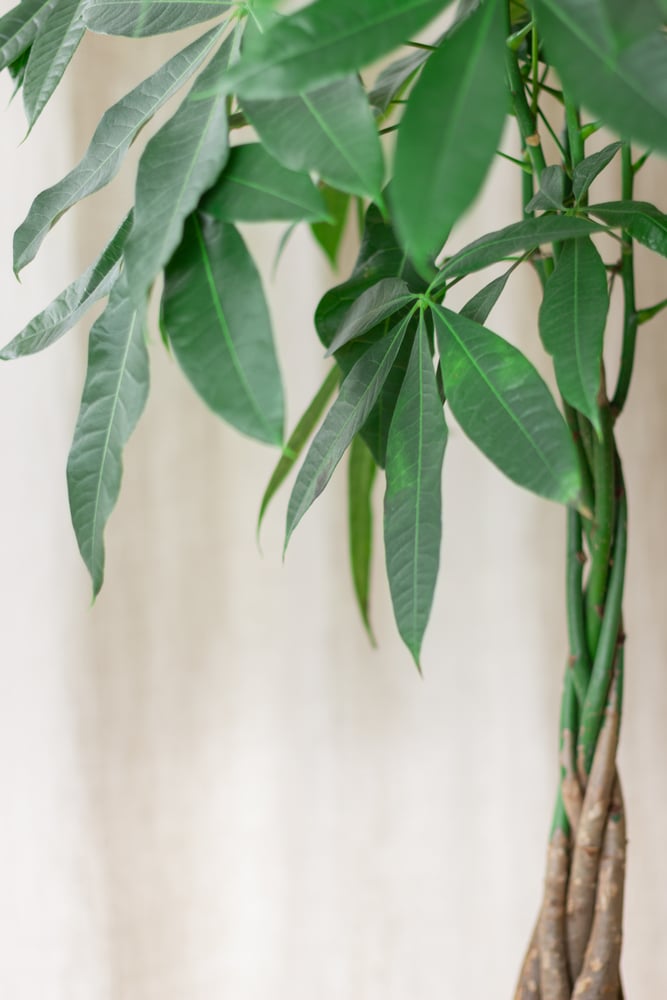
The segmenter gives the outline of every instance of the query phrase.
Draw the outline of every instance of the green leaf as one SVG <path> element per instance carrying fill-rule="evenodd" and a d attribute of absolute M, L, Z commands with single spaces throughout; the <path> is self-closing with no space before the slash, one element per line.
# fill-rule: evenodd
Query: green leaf
<path fill-rule="evenodd" d="M 596 204 L 589 207 L 589 211 L 604 221 L 607 225 L 624 229 L 633 238 L 655 252 L 667 257 L 667 216 L 650 203 L 638 201 L 619 201 Z"/>
<path fill-rule="evenodd" d="M 234 226 L 194 214 L 187 221 L 182 242 L 165 270 L 165 283 L 162 304 L 162 325 L 182 369 L 199 395 L 212 410 L 242 432 L 264 442 L 281 445 L 283 425 L 283 395 L 269 315 L 259 275 L 243 241 Z"/>
<path fill-rule="evenodd" d="M 234 4 L 234 0 L 87 0 L 84 15 L 85 23 L 92 31 L 105 34 L 139 37 L 152 35 L 179 30 L 224 15 Z"/>
<path fill-rule="evenodd" d="M 463 430 L 486 456 L 510 479 L 537 494 L 562 503 L 576 503 L 581 485 L 576 453 L 567 427 L 545 383 L 524 355 L 490 330 L 441 306 L 433 306 L 445 393 L 452 411 Z"/>
<path fill-rule="evenodd" d="M 532 0 L 539 30 L 549 61 L 553 63 L 566 89 L 578 103 L 582 104 L 624 139 L 632 139 L 646 146 L 667 151 L 667 40 L 659 30 L 618 51 L 610 38 L 601 0 Z"/>
<path fill-rule="evenodd" d="M 23 100 L 30 128 L 32 127 L 58 85 L 85 32 L 82 17 L 82 11 L 86 0 L 60 0 L 49 13 L 41 29 L 32 46 L 25 73 L 23 88 Z"/>
<path fill-rule="evenodd" d="M 468 301 L 460 310 L 460 314 L 479 324 L 483 325 L 503 292 L 510 275 L 516 269 L 514 264 L 506 272 L 487 284 Z"/>
<path fill-rule="evenodd" d="M 395 616 L 400 633 L 418 665 L 423 636 L 430 614 L 438 572 L 441 536 L 441 478 L 447 431 L 433 367 L 425 323 L 422 316 L 391 424 L 387 449 L 386 476 L 387 482 L 384 506 L 384 534 L 387 570 Z"/>
<path fill-rule="evenodd" d="M 351 443 L 348 470 L 348 524 L 350 561 L 355 595 L 363 623 L 373 645 L 375 641 L 369 617 L 369 605 L 373 531 L 372 491 L 376 476 L 377 466 L 371 453 L 361 437 L 357 434 Z"/>
<path fill-rule="evenodd" d="M 57 0 L 24 0 L 0 19 L 0 69 L 4 69 L 17 60 L 32 44 L 45 21 L 56 4 Z"/>
<path fill-rule="evenodd" d="M 93 596 L 97 595 L 102 585 L 104 572 L 104 527 L 118 497 L 122 475 L 122 451 L 136 425 L 145 405 L 149 383 L 148 357 L 144 337 L 144 313 L 130 302 L 123 272 L 112 290 L 107 308 L 93 326 L 90 335 L 87 371 L 81 405 L 67 466 L 67 479 L 72 520 L 80 551 L 93 581 Z"/>
<path fill-rule="evenodd" d="M 550 165 L 544 169 L 541 176 L 539 189 L 525 207 L 525 212 L 532 212 L 538 210 L 557 210 L 562 208 L 566 196 L 567 180 L 565 172 L 560 165 Z"/>
<path fill-rule="evenodd" d="M 350 76 L 320 88 L 280 100 L 244 102 L 244 110 L 266 148 L 289 169 L 315 172 L 333 186 L 347 192 L 362 195 L 379 202 L 384 174 L 383 156 L 375 123 L 364 89 L 356 77 Z"/>
<path fill-rule="evenodd" d="M 0 359 L 9 360 L 39 352 L 57 341 L 77 322 L 94 303 L 108 294 L 118 277 L 123 248 L 131 225 L 131 213 L 123 223 L 101 255 L 85 272 L 65 289 L 0 351 Z"/>
<path fill-rule="evenodd" d="M 605 168 L 611 161 L 623 144 L 619 142 L 613 142 L 598 152 L 587 157 L 575 166 L 572 179 L 573 194 L 578 204 L 588 191 L 593 181 Z"/>
<path fill-rule="evenodd" d="M 469 274 L 502 260 L 512 254 L 537 248 L 542 244 L 585 236 L 600 230 L 602 227 L 586 219 L 568 216 L 547 215 L 512 224 L 502 229 L 488 234 L 469 244 L 445 262 L 439 273 L 434 287 L 441 286 L 445 278 Z"/>
<path fill-rule="evenodd" d="M 478 194 L 499 143 L 506 111 L 504 19 L 499 0 L 488 0 L 448 35 L 427 62 L 411 94 L 400 125 L 395 155 L 392 200 L 397 230 L 418 269 L 424 271 L 442 247 L 452 227 Z"/>
<path fill-rule="evenodd" d="M 589 237 L 564 242 L 562 246 L 554 271 L 547 281 L 539 317 L 540 334 L 545 348 L 553 357 L 558 385 L 565 400 L 576 409 L 587 416 L 596 429 L 600 431 L 598 396 L 600 386 L 603 340 L 609 302 L 605 265 Z"/>
<path fill-rule="evenodd" d="M 417 49 L 393 62 L 380 73 L 369 93 L 369 101 L 372 107 L 381 115 L 385 115 L 394 101 L 401 97 L 420 69 L 429 57 L 430 53 L 428 49 Z"/>
<path fill-rule="evenodd" d="M 142 128 L 165 103 L 187 80 L 208 55 L 219 38 L 220 30 L 216 28 L 195 41 L 181 51 L 109 109 L 103 116 L 96 130 L 86 153 L 77 166 L 55 185 L 40 193 L 33 202 L 26 218 L 14 234 L 14 268 L 17 273 L 33 259 L 51 228 L 65 212 L 79 201 L 102 188 L 115 176 L 129 147 Z"/>
<path fill-rule="evenodd" d="M 258 518 L 257 531 L 259 533 L 263 519 L 269 504 L 282 484 L 288 476 L 320 420 L 340 380 L 340 371 L 336 365 L 329 372 L 283 448 L 283 453 L 275 467 L 263 496 Z"/>
<path fill-rule="evenodd" d="M 627 0 L 601 0 L 601 15 L 609 36 L 609 41 L 612 48 L 618 50 L 649 34 L 660 26 L 663 19 L 663 13 L 657 0 L 633 0 L 632 5 L 628 5 Z"/>
<path fill-rule="evenodd" d="M 324 198 L 330 221 L 324 221 L 311 224 L 311 230 L 315 239 L 326 255 L 332 267 L 336 269 L 338 253 L 345 228 L 349 208 L 350 198 L 349 194 L 341 191 L 321 181 L 318 186 Z"/>
<path fill-rule="evenodd" d="M 278 21 L 262 34 L 258 32 L 248 39 L 241 58 L 222 85 L 246 98 L 269 98 L 291 95 L 358 70 L 399 45 L 432 20 L 448 6 L 448 0 L 318 0 L 305 8 Z"/>
<path fill-rule="evenodd" d="M 307 173 L 288 170 L 275 159 L 258 143 L 250 143 L 232 148 L 226 167 L 214 185 L 205 195 L 200 206 L 200 210 L 222 221 L 241 221 L 254 222 L 275 220 L 284 221 L 316 220 L 327 217 L 327 209 L 323 198 Z"/>
<path fill-rule="evenodd" d="M 193 100 L 192 95 L 197 86 L 217 79 L 227 66 L 232 49 L 232 37 L 228 37 L 198 78 L 190 92 L 174 114 L 150 140 L 139 161 L 135 193 L 134 224 L 125 249 L 125 260 L 131 297 L 137 302 L 146 297 L 152 284 L 180 242 L 185 219 L 194 211 L 203 193 L 215 182 L 226 162 L 229 153 L 226 99 L 219 95 L 205 101 Z"/>
<path fill-rule="evenodd" d="M 399 351 L 409 324 L 404 320 L 388 334 L 368 349 L 354 365 L 342 384 L 339 394 L 311 445 L 297 478 L 288 503 L 285 548 L 294 529 L 313 502 L 325 488 L 335 468 L 356 434 L 364 424 L 377 400 Z"/>
<path fill-rule="evenodd" d="M 327 354 L 332 354 L 345 344 L 367 332 L 411 303 L 414 298 L 406 282 L 397 278 L 384 278 L 360 294 L 347 313 L 328 349 Z"/>

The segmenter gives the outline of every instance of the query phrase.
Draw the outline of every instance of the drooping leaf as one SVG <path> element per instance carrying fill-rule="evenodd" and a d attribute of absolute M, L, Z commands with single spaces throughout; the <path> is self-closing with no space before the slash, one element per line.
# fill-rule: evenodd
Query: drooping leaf
<path fill-rule="evenodd" d="M 540 334 L 546 350 L 553 356 L 558 386 L 565 400 L 572 406 L 588 417 L 596 429 L 600 430 L 598 396 L 600 385 L 603 338 L 609 302 L 605 265 L 589 237 L 566 241 L 562 246 L 554 271 L 547 281 L 539 317 Z"/>
<path fill-rule="evenodd" d="M 436 287 L 442 284 L 446 278 L 469 274 L 502 260 L 515 253 L 527 251 L 538 247 L 543 244 L 588 235 L 604 228 L 584 218 L 554 215 L 546 215 L 510 225 L 502 229 L 485 235 L 469 244 L 446 261 L 440 270 Z"/>
<path fill-rule="evenodd" d="M 534 196 L 525 206 L 526 213 L 538 210 L 557 210 L 562 208 L 567 192 L 566 183 L 567 179 L 563 168 L 559 165 L 550 165 L 544 169 L 541 175 L 539 189 Z"/>
<path fill-rule="evenodd" d="M 384 172 L 384 163 L 376 126 L 364 89 L 356 77 L 349 76 L 314 90 L 279 100 L 263 101 L 244 101 L 244 109 L 264 145 L 279 160 L 291 170 L 315 171 L 326 181 L 338 189 L 380 201 Z"/>
<path fill-rule="evenodd" d="M 272 24 L 264 33 L 254 33 L 245 46 L 242 57 L 222 84 L 230 91 L 236 91 L 244 98 L 269 98 L 292 95 L 356 71 L 394 48 L 430 22 L 449 5 L 449 0 L 317 0 L 305 8 Z"/>
<path fill-rule="evenodd" d="M 78 278 L 65 289 L 43 310 L 28 323 L 0 352 L 0 359 L 8 360 L 36 353 L 53 344 L 72 328 L 91 306 L 109 293 L 119 274 L 123 249 L 131 224 L 131 213 L 124 221 L 110 242 L 96 261 Z"/>
<path fill-rule="evenodd" d="M 32 46 L 26 68 L 23 86 L 23 99 L 29 126 L 32 127 L 55 90 L 65 71 L 85 32 L 82 17 L 82 11 L 86 0 L 60 0 L 49 13 Z"/>
<path fill-rule="evenodd" d="M 392 103 L 403 94 L 420 69 L 429 57 L 430 53 L 427 49 L 416 49 L 387 66 L 379 75 L 369 93 L 369 101 L 372 107 L 381 115 L 386 114 Z"/>
<path fill-rule="evenodd" d="M 336 269 L 339 250 L 344 232 L 349 209 L 350 197 L 348 193 L 340 191 L 321 181 L 319 187 L 324 199 L 330 221 L 324 221 L 311 224 L 311 230 L 315 239 L 326 255 L 332 267 Z"/>
<path fill-rule="evenodd" d="M 447 437 L 447 430 L 434 372 L 425 324 L 422 316 L 391 424 L 387 449 L 386 476 L 387 482 L 384 505 L 384 534 L 387 571 L 398 630 L 418 665 L 423 636 L 430 614 L 439 565 L 441 534 L 441 485 L 442 467 Z"/>
<path fill-rule="evenodd" d="M 355 595 L 362 620 L 371 641 L 375 646 L 375 641 L 369 616 L 370 581 L 373 540 L 373 513 L 371 501 L 372 491 L 376 476 L 377 466 L 371 452 L 358 434 L 353 440 L 350 449 L 348 471 L 348 523 L 350 562 Z"/>
<path fill-rule="evenodd" d="M 533 0 L 533 7 L 547 55 L 571 96 L 591 111 L 624 139 L 632 139 L 651 148 L 667 150 L 667 40 L 661 31 L 655 31 L 618 51 L 606 27 L 601 0 Z"/>
<path fill-rule="evenodd" d="M 446 38 L 428 60 L 410 96 L 400 125 L 395 153 L 392 198 L 397 230 L 418 269 L 424 271 L 443 245 L 451 228 L 478 194 L 499 142 L 506 112 L 504 18 L 499 0 L 487 0 Z"/>
<path fill-rule="evenodd" d="M 655 252 L 667 257 L 667 214 L 660 211 L 652 204 L 639 201 L 619 201 L 596 204 L 589 207 L 589 211 L 610 226 L 623 228 L 633 238 Z"/>
<path fill-rule="evenodd" d="M 187 221 L 182 241 L 166 269 L 161 322 L 178 362 L 200 397 L 220 416 L 242 432 L 262 441 L 278 445 L 282 442 L 283 419 L 283 395 L 269 315 L 260 279 L 253 261 L 235 227 L 204 216 L 193 215 Z"/>
<path fill-rule="evenodd" d="M 509 478 L 537 494 L 562 503 L 576 503 L 581 486 L 576 454 L 566 425 L 545 383 L 524 355 L 502 338 L 486 328 L 441 306 L 433 306 L 445 393 L 453 413 L 463 430 L 486 456 Z"/>
<path fill-rule="evenodd" d="M 57 0 L 23 0 L 17 6 L 13 8 L 0 19 L 0 70 L 17 61 L 32 44 L 50 12 L 55 7 Z"/>
<path fill-rule="evenodd" d="M 345 344 L 367 332 L 408 305 L 414 298 L 406 282 L 397 278 L 383 278 L 360 295 L 347 313 L 328 349 L 327 354 L 332 354 Z"/>
<path fill-rule="evenodd" d="M 342 383 L 340 392 L 312 443 L 297 477 L 288 505 L 285 547 L 294 529 L 313 502 L 325 488 L 335 468 L 355 436 L 370 414 L 397 356 L 409 325 L 404 319 L 388 334 L 369 348 L 358 360 Z"/>
<path fill-rule="evenodd" d="M 234 5 L 234 0 L 87 0 L 84 17 L 86 25 L 94 32 L 113 35 L 140 37 L 175 31 L 218 17 L 228 12 L 229 8 Z"/>
<path fill-rule="evenodd" d="M 232 148 L 226 167 L 214 185 L 205 195 L 200 206 L 200 210 L 222 221 L 292 221 L 324 219 L 327 215 L 327 209 L 323 198 L 307 173 L 288 170 L 273 157 L 258 143 L 250 143 Z"/>
<path fill-rule="evenodd" d="M 226 99 L 218 94 L 207 101 L 194 101 L 192 95 L 199 84 L 214 82 L 227 67 L 234 42 L 229 36 L 215 54 L 175 113 L 149 141 L 139 161 L 135 193 L 134 224 L 125 249 L 125 261 L 130 294 L 137 303 L 146 297 L 152 284 L 180 242 L 185 219 L 194 211 L 203 193 L 215 182 L 226 162 L 229 153 Z"/>
<path fill-rule="evenodd" d="M 623 144 L 619 142 L 613 142 L 598 152 L 587 157 L 575 166 L 572 179 L 572 188 L 575 199 L 578 204 L 587 192 L 594 179 L 599 175 L 611 161 Z"/>
<path fill-rule="evenodd" d="M 181 51 L 109 109 L 103 116 L 96 130 L 86 153 L 78 165 L 56 184 L 36 196 L 26 218 L 14 234 L 14 268 L 17 273 L 33 259 L 51 228 L 64 213 L 79 201 L 105 186 L 116 174 L 129 147 L 141 129 L 163 105 L 187 80 L 203 61 L 219 39 L 220 29 L 213 29 Z"/>
<path fill-rule="evenodd" d="M 494 279 L 477 292 L 460 310 L 460 314 L 484 326 L 489 315 L 503 292 L 509 278 L 514 269 L 514 264 L 505 273 Z"/>
<path fill-rule="evenodd" d="M 298 422 L 283 449 L 283 453 L 275 467 L 262 499 L 257 526 L 258 534 L 268 506 L 274 496 L 293 468 L 307 442 L 311 437 L 340 381 L 340 371 L 336 365 L 328 373 L 318 391 Z"/>
<path fill-rule="evenodd" d="M 82 557 L 92 577 L 93 596 L 97 595 L 102 585 L 104 573 L 104 528 L 118 497 L 122 474 L 122 452 L 143 410 L 148 393 L 149 372 L 144 330 L 144 312 L 133 305 L 128 297 L 124 272 L 113 287 L 106 310 L 92 327 L 89 341 L 88 364 L 81 405 L 67 466 L 68 492 L 73 525 Z"/>

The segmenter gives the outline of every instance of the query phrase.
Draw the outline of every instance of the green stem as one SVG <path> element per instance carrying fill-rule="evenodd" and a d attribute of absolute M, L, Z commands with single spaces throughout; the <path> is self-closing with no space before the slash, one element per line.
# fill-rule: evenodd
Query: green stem
<path fill-rule="evenodd" d="M 536 121 L 532 113 L 526 97 L 523 79 L 516 56 L 508 47 L 506 51 L 506 65 L 510 92 L 512 99 L 514 112 L 522 139 L 530 158 L 534 174 L 538 182 L 546 165 L 544 155 L 536 126 Z"/>
<path fill-rule="evenodd" d="M 590 677 L 591 667 L 586 635 L 582 580 L 585 557 L 583 551 L 581 517 L 577 511 L 570 508 L 567 515 L 566 601 L 570 652 L 569 666 L 578 703 L 583 706 Z M 576 733 L 576 727 L 571 730 Z"/>
<path fill-rule="evenodd" d="M 635 285 L 633 243 L 632 238 L 625 232 L 622 248 L 621 274 L 624 296 L 623 339 L 621 353 L 621 364 L 616 388 L 611 405 L 616 417 L 621 412 L 625 404 L 634 365 L 638 321 L 635 298 Z M 632 201 L 634 172 L 631 157 L 631 146 L 627 143 L 622 146 L 622 199 Z"/>
<path fill-rule="evenodd" d="M 593 464 L 595 499 L 595 520 L 592 536 L 591 567 L 586 590 L 586 628 L 590 657 L 595 656 L 600 635 L 608 581 L 615 514 L 615 447 L 612 426 L 612 417 L 609 405 L 604 399 L 600 408 L 601 438 L 593 440 Z"/>
<path fill-rule="evenodd" d="M 571 102 L 565 93 L 564 97 L 565 109 L 565 116 L 568 140 L 571 167 L 573 168 L 578 165 L 585 156 L 584 143 L 581 132 L 580 116 L 578 107 Z"/>

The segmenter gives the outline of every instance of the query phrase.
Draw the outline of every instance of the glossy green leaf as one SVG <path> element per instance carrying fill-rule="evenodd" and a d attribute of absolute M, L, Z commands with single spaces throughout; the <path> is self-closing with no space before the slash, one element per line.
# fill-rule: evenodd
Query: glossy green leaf
<path fill-rule="evenodd" d="M 0 70 L 5 68 L 16 62 L 32 44 L 45 21 L 56 4 L 57 0 L 24 0 L 0 18 Z"/>
<path fill-rule="evenodd" d="M 125 249 L 125 261 L 131 297 L 137 302 L 146 297 L 152 284 L 180 242 L 185 220 L 195 209 L 202 195 L 217 180 L 229 154 L 226 99 L 218 95 L 207 101 L 194 101 L 191 95 L 198 84 L 215 81 L 227 66 L 232 49 L 232 38 L 228 37 L 203 71 L 190 92 L 174 114 L 150 140 L 139 161 L 135 193 L 134 224 Z"/>
<path fill-rule="evenodd" d="M 559 165 L 550 165 L 544 169 L 540 178 L 539 189 L 531 200 L 525 205 L 525 211 L 528 212 L 561 209 L 567 193 L 567 179 L 563 168 Z"/>
<path fill-rule="evenodd" d="M 573 407 L 586 415 L 595 427 L 600 430 L 598 395 L 600 386 L 603 340 L 609 301 L 605 265 L 589 237 L 567 241 L 562 246 L 554 271 L 547 281 L 539 317 L 540 334 L 546 350 L 553 356 L 558 386 L 565 400 Z"/>
<path fill-rule="evenodd" d="M 307 173 L 288 170 L 265 150 L 260 143 L 251 143 L 232 148 L 226 167 L 214 185 L 205 195 L 200 206 L 200 210 L 222 221 L 286 221 L 315 220 L 325 218 L 327 213 L 325 201 Z"/>
<path fill-rule="evenodd" d="M 606 168 L 622 145 L 619 141 L 607 145 L 601 150 L 587 157 L 575 166 L 572 179 L 572 188 L 575 199 L 578 204 L 587 193 L 594 179 Z"/>
<path fill-rule="evenodd" d="M 266 148 L 290 170 L 314 171 L 327 182 L 338 189 L 380 201 L 384 172 L 384 163 L 376 126 L 364 89 L 356 77 L 349 76 L 320 88 L 281 100 L 244 102 L 244 110 Z"/>
<path fill-rule="evenodd" d="M 451 410 L 464 431 L 484 454 L 510 479 L 537 494 L 562 503 L 576 503 L 581 485 L 576 453 L 567 427 L 545 383 L 525 356 L 502 338 L 486 328 L 441 306 L 433 307 L 445 391 Z"/>
<path fill-rule="evenodd" d="M 338 254 L 345 229 L 349 209 L 350 197 L 347 192 L 342 192 L 324 182 L 320 182 L 319 187 L 324 199 L 330 221 L 315 222 L 311 226 L 311 230 L 315 239 L 326 255 L 332 267 L 336 269 Z"/>
<path fill-rule="evenodd" d="M 603 203 L 590 206 L 589 211 L 610 226 L 623 228 L 633 238 L 655 252 L 667 257 L 667 214 L 660 211 L 652 204 L 639 201 L 620 201 Z"/>
<path fill-rule="evenodd" d="M 342 384 L 339 394 L 312 443 L 297 477 L 288 505 L 285 546 L 287 545 L 294 529 L 313 502 L 325 488 L 334 470 L 356 434 L 366 422 L 395 361 L 407 330 L 408 322 L 404 320 L 388 334 L 369 348 L 354 365 Z"/>
<path fill-rule="evenodd" d="M 235 0 L 86 0 L 84 19 L 86 24 L 92 31 L 105 34 L 138 37 L 152 35 L 179 30 L 224 15 L 233 4 Z"/>
<path fill-rule="evenodd" d="M 237 92 L 244 98 L 269 98 L 292 95 L 358 70 L 399 45 L 432 20 L 448 6 L 448 0 L 318 0 L 305 8 L 272 24 L 264 33 L 253 33 L 245 45 L 242 57 L 222 85 Z"/>
<path fill-rule="evenodd" d="M 100 591 L 104 575 L 104 528 L 118 497 L 122 475 L 122 452 L 144 408 L 149 386 L 149 372 L 144 327 L 144 312 L 133 305 L 128 297 L 125 277 L 123 273 L 111 291 L 107 308 L 91 329 L 88 356 L 88 365 L 81 405 L 67 466 L 67 478 L 72 521 L 80 551 L 92 577 L 94 597 Z"/>
<path fill-rule="evenodd" d="M 369 101 L 372 107 L 381 115 L 386 114 L 393 102 L 403 95 L 409 85 L 429 57 L 430 53 L 427 49 L 416 49 L 387 66 L 379 75 L 369 93 Z"/>
<path fill-rule="evenodd" d="M 369 616 L 370 583 L 373 540 L 373 527 L 372 492 L 377 470 L 377 466 L 371 452 L 358 434 L 353 440 L 350 449 L 348 471 L 348 523 L 350 562 L 355 595 L 362 621 L 374 646 L 375 642 Z"/>
<path fill-rule="evenodd" d="M 514 268 L 512 265 L 506 272 L 490 282 L 477 292 L 460 310 L 460 314 L 480 324 L 484 325 L 493 308 L 500 297 Z"/>
<path fill-rule="evenodd" d="M 220 416 L 242 432 L 262 441 L 280 446 L 283 429 L 283 395 L 269 315 L 259 275 L 245 244 L 234 226 L 194 214 L 187 221 L 182 242 L 165 271 L 165 284 L 162 302 L 162 325 L 180 365 L 200 397 Z"/>
<path fill-rule="evenodd" d="M 257 526 L 258 534 L 269 504 L 293 468 L 307 442 L 314 432 L 332 396 L 340 381 L 340 371 L 336 365 L 328 373 L 318 391 L 298 422 L 283 449 L 283 453 L 274 469 L 262 499 Z"/>
<path fill-rule="evenodd" d="M 600 0 L 533 0 L 533 6 L 546 52 L 571 96 L 591 111 L 624 139 L 632 139 L 651 148 L 667 150 L 667 40 L 661 32 L 657 31 L 618 51 L 608 32 Z"/>
<path fill-rule="evenodd" d="M 34 258 L 50 229 L 66 211 L 79 201 L 102 188 L 115 176 L 129 147 L 141 129 L 198 68 L 219 39 L 219 29 L 214 29 L 192 43 L 176 55 L 114 105 L 103 115 L 83 159 L 61 181 L 36 196 L 26 218 L 14 234 L 14 267 L 17 273 Z"/>
<path fill-rule="evenodd" d="M 444 283 L 444 279 L 469 274 L 502 260 L 515 253 L 529 251 L 543 244 L 592 234 L 603 227 L 583 218 L 553 215 L 546 215 L 510 225 L 502 229 L 485 235 L 469 244 L 446 261 L 440 271 L 436 283 L 436 287 Z"/>
<path fill-rule="evenodd" d="M 506 113 L 504 21 L 500 0 L 487 0 L 446 38 L 428 60 L 410 96 L 400 125 L 395 155 L 392 200 L 397 230 L 419 270 L 424 271 L 440 250 L 452 227 L 478 194 L 499 142 Z"/>
<path fill-rule="evenodd" d="M 384 505 L 384 534 L 387 570 L 394 611 L 399 631 L 418 665 L 423 636 L 430 614 L 438 572 L 441 536 L 441 479 L 447 432 L 442 405 L 438 391 L 425 324 L 422 316 L 391 424 L 387 449 L 386 474 L 387 482 Z"/>
<path fill-rule="evenodd" d="M 131 215 L 129 215 L 100 256 L 85 272 L 65 289 L 43 310 L 28 323 L 0 352 L 0 359 L 8 360 L 36 353 L 55 343 L 81 318 L 94 303 L 108 294 L 119 274 L 123 249 L 131 224 Z"/>
<path fill-rule="evenodd" d="M 327 354 L 331 354 L 340 349 L 343 345 L 367 332 L 411 303 L 414 298 L 406 282 L 397 278 L 384 278 L 365 291 L 358 297 L 347 313 L 328 349 Z"/>
<path fill-rule="evenodd" d="M 23 99 L 29 126 L 32 127 L 55 90 L 76 50 L 85 32 L 82 17 L 82 11 L 86 0 L 60 0 L 50 12 L 32 46 L 26 67 L 23 88 Z"/>

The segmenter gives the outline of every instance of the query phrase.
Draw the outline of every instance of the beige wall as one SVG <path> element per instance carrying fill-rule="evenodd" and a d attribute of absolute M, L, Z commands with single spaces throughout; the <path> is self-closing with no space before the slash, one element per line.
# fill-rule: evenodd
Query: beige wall
<path fill-rule="evenodd" d="M 0 761 L 0 997 L 16 1000 L 472 1000 L 509 996 L 540 892 L 543 851 L 554 793 L 558 698 L 565 648 L 562 590 L 563 513 L 510 485 L 452 428 L 446 464 L 443 569 L 419 678 L 394 634 L 378 536 L 373 616 L 381 646 L 371 651 L 355 613 L 347 571 L 342 470 L 299 528 L 281 565 L 284 495 L 268 516 L 261 557 L 254 543 L 254 513 L 276 456 L 227 429 L 203 409 L 153 334 L 151 399 L 126 453 L 124 487 L 107 533 L 107 583 L 93 610 L 66 509 L 65 464 L 83 377 L 85 330 L 80 330 L 40 357 L 0 367 L 1 516 Z M 627 610 L 627 688 L 622 753 L 630 835 L 625 976 L 627 997 L 656 998 L 667 993 L 667 856 L 664 850 L 667 692 L 666 533 L 667 346 L 660 321 L 640 330 L 637 383 L 622 426 L 632 523 Z M 154 66 L 174 40 L 143 45 L 93 39 L 77 55 L 71 78 L 25 145 L 19 103 L 5 113 L 0 258 L 3 343 L 86 263 L 110 232 L 130 194 L 131 176 L 116 186 L 113 206 L 98 199 L 60 224 L 19 287 L 11 278 L 9 237 L 36 191 L 57 179 L 83 150 L 102 109 Z M 311 326 L 312 309 L 330 277 L 305 233 L 293 237 L 274 282 L 268 276 L 279 233 L 271 228 L 251 236 L 266 273 L 288 385 L 291 426 L 324 368 Z M 530 320 L 537 290 L 528 276 L 492 320 L 543 365 Z M 517 206 L 507 166 L 470 219 L 465 237 L 509 219 Z M 664 297 L 664 268 L 651 263 L 641 280 L 643 303 Z M 647 196 L 661 200 L 665 174 L 646 177 Z"/>

